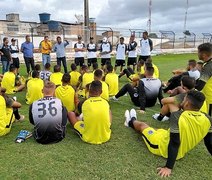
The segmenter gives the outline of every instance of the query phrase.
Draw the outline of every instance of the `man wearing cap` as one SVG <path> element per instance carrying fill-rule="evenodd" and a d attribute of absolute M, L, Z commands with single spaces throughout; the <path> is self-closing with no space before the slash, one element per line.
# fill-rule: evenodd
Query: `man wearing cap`
<path fill-rule="evenodd" d="M 56 51 L 57 61 L 57 65 L 61 66 L 61 61 L 62 63 L 64 68 L 64 72 L 67 73 L 67 67 L 66 58 L 65 47 L 70 44 L 69 43 L 66 39 L 63 43 L 60 36 L 58 36 L 56 40 L 57 40 L 57 43 L 54 45 L 53 50 L 55 53 Z"/>
<path fill-rule="evenodd" d="M 110 53 L 112 52 L 112 46 L 110 42 L 108 42 L 108 40 L 105 36 L 102 41 L 102 43 L 100 47 L 101 61 L 101 65 L 103 70 L 105 68 L 103 67 L 107 64 L 110 64 L 111 62 L 111 57 Z"/>
<path fill-rule="evenodd" d="M 50 63 L 51 62 L 51 58 L 50 54 L 52 49 L 52 44 L 48 37 L 49 36 L 44 36 L 44 40 L 40 42 L 40 46 L 39 47 L 42 54 L 42 63 L 44 67 L 46 63 Z"/>
<path fill-rule="evenodd" d="M 76 66 L 78 66 L 82 67 L 84 64 L 84 57 L 85 45 L 86 44 L 82 43 L 82 38 L 79 34 L 78 38 L 78 42 L 74 44 L 75 56 L 75 62 Z"/>
<path fill-rule="evenodd" d="M 16 43 L 16 39 L 12 38 L 11 41 L 12 44 L 10 46 L 10 50 L 12 58 L 13 64 L 17 69 L 17 73 L 18 75 L 20 64 L 18 54 L 19 53 L 19 49 L 18 45 L 14 44 Z"/>
<path fill-rule="evenodd" d="M 87 62 L 89 69 L 92 64 L 93 66 L 93 63 L 97 63 L 97 53 L 96 55 L 97 50 L 97 46 L 94 42 L 94 38 L 92 37 L 90 37 L 90 42 L 91 43 L 87 44 L 87 51 L 88 51 L 87 55 L 88 59 L 88 64 Z"/>

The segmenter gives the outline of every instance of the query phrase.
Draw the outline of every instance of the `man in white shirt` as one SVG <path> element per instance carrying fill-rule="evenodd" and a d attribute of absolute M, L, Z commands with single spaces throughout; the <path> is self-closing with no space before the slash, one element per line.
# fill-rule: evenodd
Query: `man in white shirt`
<path fill-rule="evenodd" d="M 101 63 L 102 69 L 104 69 L 104 67 L 106 64 L 110 64 L 111 62 L 111 54 L 110 54 L 112 51 L 112 46 L 111 44 L 105 36 L 102 41 L 102 43 L 100 47 Z"/>
<path fill-rule="evenodd" d="M 120 42 L 121 43 L 117 44 L 116 49 L 116 56 L 115 69 L 115 73 L 118 66 L 120 66 L 120 73 L 122 72 L 123 68 L 125 65 L 125 58 L 127 50 L 127 46 L 124 42 L 124 38 L 122 37 L 120 38 Z"/>
<path fill-rule="evenodd" d="M 94 64 L 95 63 L 97 63 L 97 53 L 96 55 L 97 50 L 97 46 L 94 42 L 94 38 L 92 37 L 90 37 L 90 42 L 91 43 L 87 44 L 87 52 L 88 50 L 87 55 L 88 60 L 87 64 L 90 69 L 90 66 Z"/>
<path fill-rule="evenodd" d="M 137 42 L 135 40 L 135 36 L 133 33 L 130 38 L 130 40 L 128 46 L 128 58 L 127 65 L 129 69 L 131 64 L 132 66 L 133 64 L 133 71 L 135 71 L 135 67 L 137 63 L 137 51 L 136 53 Z"/>
<path fill-rule="evenodd" d="M 17 72 L 18 74 L 18 70 L 20 66 L 19 57 L 18 58 L 19 49 L 17 45 L 15 45 L 16 40 L 13 38 L 11 40 L 12 45 L 11 43 L 10 48 L 10 50 L 13 63 L 13 65 L 17 68 Z"/>
<path fill-rule="evenodd" d="M 84 57 L 85 45 L 86 44 L 82 43 L 82 38 L 79 34 L 78 39 L 78 41 L 79 42 L 75 43 L 74 47 L 75 53 L 75 62 L 76 66 L 78 66 L 82 67 L 84 64 Z"/>

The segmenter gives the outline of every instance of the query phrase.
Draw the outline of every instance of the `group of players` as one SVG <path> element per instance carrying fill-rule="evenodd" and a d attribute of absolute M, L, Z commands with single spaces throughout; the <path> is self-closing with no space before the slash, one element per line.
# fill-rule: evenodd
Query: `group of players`
<path fill-rule="evenodd" d="M 18 109 L 22 106 L 16 99 L 12 98 L 13 94 L 26 88 L 26 103 L 29 104 L 29 121 L 34 126 L 34 130 L 33 134 L 36 141 L 42 144 L 46 144 L 58 142 L 65 138 L 67 121 L 69 121 L 73 128 L 84 142 L 95 144 L 101 144 L 110 140 L 111 135 L 112 113 L 108 102 L 111 100 L 117 101 L 122 96 L 128 93 L 133 104 L 140 108 L 136 113 L 136 109 L 126 110 L 124 126 L 132 128 L 141 133 L 145 143 L 150 151 L 154 154 L 167 158 L 166 165 L 158 169 L 159 175 L 165 177 L 170 175 L 176 160 L 184 157 L 186 153 L 192 149 L 203 139 L 208 150 L 212 155 L 212 121 L 211 117 L 212 105 L 212 45 L 208 43 L 203 44 L 198 47 L 198 56 L 204 63 L 198 63 L 194 60 L 189 60 L 187 70 L 182 72 L 176 71 L 174 76 L 167 83 L 163 84 L 159 79 L 159 73 L 158 69 L 152 62 L 150 55 L 140 56 L 138 63 L 135 58 L 136 43 L 131 35 L 131 43 L 127 46 L 123 43 L 123 39 L 120 39 L 120 44 L 116 47 L 126 54 L 126 48 L 129 51 L 128 68 L 122 70 L 119 77 L 115 72 L 110 59 L 111 46 L 105 38 L 101 47 L 101 61 L 102 69 L 98 68 L 98 64 L 95 57 L 90 56 L 88 64 L 93 66 L 93 70 L 84 64 L 84 58 L 80 57 L 80 53 L 84 52 L 84 45 L 80 46 L 80 41 L 75 46 L 75 51 L 78 56 L 75 56 L 75 63 L 71 64 L 71 72 L 62 74 L 60 65 L 55 65 L 51 73 L 51 64 L 47 62 L 42 71 L 40 65 L 36 65 L 26 82 L 17 77 L 17 68 L 12 64 L 9 69 L 2 77 L 0 97 L 0 136 L 8 134 L 14 121 L 22 121 L 25 117 L 19 114 Z M 152 116 L 158 121 L 170 120 L 170 129 L 166 130 L 162 129 L 155 129 L 149 126 L 145 123 L 137 120 L 137 113 L 145 113 L 146 107 L 153 107 L 157 102 L 157 98 L 161 105 L 161 112 Z M 144 38 L 144 40 L 141 44 L 141 49 L 145 52 L 152 50 L 152 43 L 148 38 Z M 124 74 L 128 78 L 130 82 L 126 84 L 119 90 L 119 80 Z M 125 57 L 117 55 L 116 66 L 124 66 Z M 164 98 L 162 91 L 170 93 L 170 97 Z M 77 68 L 79 64 L 81 67 L 79 72 Z M 137 73 L 134 71 L 137 63 Z M 129 67 L 132 63 L 133 68 Z M 144 36 L 148 34 L 145 31 Z"/>

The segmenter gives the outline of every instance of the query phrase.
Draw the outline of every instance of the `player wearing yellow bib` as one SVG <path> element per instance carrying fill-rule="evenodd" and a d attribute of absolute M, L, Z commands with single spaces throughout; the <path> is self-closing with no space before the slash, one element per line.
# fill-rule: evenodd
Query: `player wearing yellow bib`
<path fill-rule="evenodd" d="M 6 94 L 13 94 L 24 89 L 25 87 L 25 85 L 23 84 L 18 86 L 17 84 L 16 86 L 16 79 L 17 69 L 12 63 L 9 68 L 9 72 L 6 72 L 3 77 L 1 84 L 2 88 L 5 88 L 6 90 Z"/>
<path fill-rule="evenodd" d="M 100 96 L 101 97 L 106 100 L 109 101 L 109 95 L 108 84 L 107 86 L 106 82 L 102 81 L 103 77 L 103 71 L 101 69 L 97 69 L 94 73 L 94 80 L 97 80 L 101 82 L 102 84 L 102 92 Z"/>
<path fill-rule="evenodd" d="M 107 72 L 106 76 L 105 77 L 105 82 L 107 83 L 109 90 L 109 96 L 114 96 L 118 93 L 119 89 L 119 80 L 117 74 L 113 72 L 113 66 L 110 64 L 108 64 L 106 68 Z"/>
<path fill-rule="evenodd" d="M 203 68 L 201 72 L 201 74 L 196 86 L 196 89 L 200 91 L 202 91 L 206 98 L 206 100 L 208 107 L 209 111 L 209 115 L 212 116 L 212 44 L 210 43 L 205 43 L 200 45 L 199 44 L 198 51 L 198 55 L 200 60 L 204 61 Z"/>
<path fill-rule="evenodd" d="M 89 91 L 89 98 L 83 103 L 82 107 L 82 111 L 83 121 L 78 120 L 74 112 L 72 112 L 68 113 L 70 123 L 74 126 L 74 129 L 78 132 L 82 139 L 84 141 L 88 143 L 95 144 L 101 144 L 107 142 L 110 138 L 111 134 L 111 130 L 110 128 L 112 120 L 112 114 L 111 114 L 109 105 L 107 101 L 100 97 L 100 95 L 102 92 L 102 83 L 99 81 L 93 81 L 90 86 Z"/>
<path fill-rule="evenodd" d="M 63 74 L 61 72 L 61 67 L 59 65 L 55 65 L 54 67 L 54 71 L 51 75 L 50 77 L 50 81 L 52 82 L 57 86 L 62 85 L 62 80 Z"/>
<path fill-rule="evenodd" d="M 77 71 L 77 67 L 76 64 L 72 63 L 71 66 L 71 70 L 70 74 L 71 78 L 70 82 L 71 86 L 76 87 L 78 85 L 79 79 L 79 77 L 82 75 Z"/>
<path fill-rule="evenodd" d="M 67 73 L 65 73 L 62 78 L 62 85 L 57 87 L 55 91 L 55 94 L 57 98 L 61 100 L 63 104 L 66 108 L 68 112 L 76 110 L 75 109 L 76 104 L 77 106 L 78 100 L 76 93 L 75 95 L 75 90 L 73 88 L 70 84 L 70 80 L 71 78 L 69 74 Z"/>
<path fill-rule="evenodd" d="M 192 150 L 203 138 L 208 151 L 212 156 L 212 119 L 207 115 L 199 111 L 205 99 L 204 95 L 200 92 L 192 90 L 188 92 L 181 105 L 183 110 L 184 111 L 177 111 L 172 113 L 170 119 L 170 129 L 167 130 L 163 129 L 159 129 L 157 130 L 149 126 L 143 122 L 137 121 L 136 111 L 133 108 L 129 113 L 128 109 L 125 113 L 126 120 L 125 122 L 125 126 L 130 127 L 141 133 L 145 143 L 150 152 L 157 155 L 167 158 L 166 166 L 158 168 L 158 175 L 165 177 L 170 176 L 176 160 L 183 158 L 188 151 Z"/>
<path fill-rule="evenodd" d="M 39 99 L 43 98 L 43 92 L 42 92 L 44 85 L 44 81 L 39 78 L 39 72 L 37 71 L 33 71 L 32 74 L 32 78 L 27 82 L 27 86 L 26 101 L 27 104 L 31 104 L 35 101 Z"/>

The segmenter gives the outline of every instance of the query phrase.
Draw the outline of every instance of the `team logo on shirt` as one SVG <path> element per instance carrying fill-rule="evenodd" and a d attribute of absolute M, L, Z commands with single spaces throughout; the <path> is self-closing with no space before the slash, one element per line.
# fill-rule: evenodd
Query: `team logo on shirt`
<path fill-rule="evenodd" d="M 149 130 L 148 133 L 150 135 L 152 135 L 154 132 L 151 130 Z"/>

